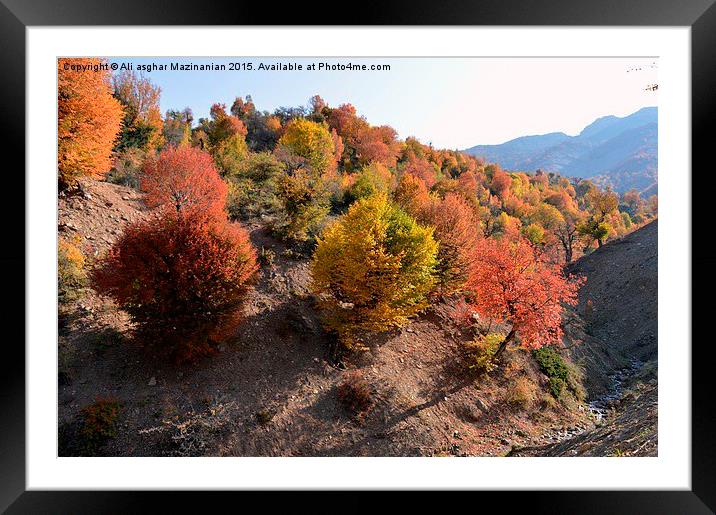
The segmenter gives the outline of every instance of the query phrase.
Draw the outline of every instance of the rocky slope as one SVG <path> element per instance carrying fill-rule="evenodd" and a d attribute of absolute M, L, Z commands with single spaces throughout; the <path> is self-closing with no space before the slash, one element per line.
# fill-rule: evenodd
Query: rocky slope
<path fill-rule="evenodd" d="M 589 394 L 590 407 L 597 416 L 598 422 L 595 428 L 554 444 L 521 450 L 515 455 L 544 456 L 657 456 L 658 414 L 657 390 L 658 326 L 657 294 L 658 290 L 658 221 L 654 221 L 621 239 L 609 243 L 575 262 L 569 271 L 587 276 L 587 282 L 580 292 L 577 310 L 581 317 L 575 314 L 570 319 L 566 332 L 566 343 L 576 361 L 582 363 L 585 369 L 585 385 Z"/>
<path fill-rule="evenodd" d="M 549 395 L 546 380 L 527 351 L 514 350 L 506 354 L 504 373 L 479 377 L 466 373 L 461 361 L 461 342 L 471 338 L 471 332 L 452 323 L 450 303 L 440 302 L 404 329 L 370 339 L 370 351 L 346 357 L 341 367 L 328 360 L 332 340 L 323 332 L 310 290 L 309 258 L 273 238 L 258 222 L 249 226 L 254 246 L 273 251 L 273 262 L 262 267 L 259 280 L 245 305 L 245 319 L 234 338 L 222 345 L 217 354 L 192 365 L 178 366 L 149 357 L 127 336 L 128 320 L 112 303 L 85 289 L 76 303 L 62 307 L 60 315 L 59 388 L 60 455 L 81 455 L 80 410 L 99 397 L 114 397 L 122 403 L 118 434 L 98 452 L 102 455 L 362 456 L 505 455 L 515 446 L 541 445 L 555 440 L 557 432 L 580 431 L 592 424 L 588 413 L 569 398 L 562 404 Z M 93 182 L 84 185 L 85 195 L 59 199 L 59 236 L 78 238 L 91 266 L 92 257 L 101 255 L 126 224 L 147 215 L 136 192 L 107 183 Z M 356 418 L 338 402 L 337 388 L 349 373 L 357 372 L 366 380 L 374 406 L 365 417 Z"/>
<path fill-rule="evenodd" d="M 467 374 L 461 360 L 461 346 L 473 333 L 453 323 L 451 302 L 443 300 L 402 330 L 374 337 L 369 342 L 370 351 L 347 357 L 339 367 L 329 359 L 332 339 L 323 332 L 310 290 L 309 257 L 274 239 L 259 222 L 248 224 L 255 247 L 271 250 L 274 258 L 263 265 L 258 281 L 245 306 L 245 320 L 234 337 L 219 347 L 217 354 L 194 364 L 178 366 L 149 356 L 127 336 L 128 318 L 114 305 L 85 288 L 77 301 L 61 307 L 59 349 L 59 436 L 61 456 L 83 454 L 80 411 L 99 397 L 115 397 L 121 404 L 118 434 L 96 453 L 107 456 L 491 456 L 517 455 L 520 449 L 540 449 L 539 455 L 557 454 L 556 446 L 589 434 L 601 442 L 590 408 L 568 394 L 560 403 L 550 395 L 546 380 L 529 353 L 518 349 L 508 351 L 501 371 L 490 376 Z M 639 255 L 621 257 L 617 255 L 644 241 L 638 233 L 624 245 L 607 246 L 575 264 L 575 270 L 596 278 L 567 322 L 568 345 L 576 360 L 585 360 L 588 387 L 593 398 L 604 398 L 612 390 L 613 376 L 626 365 L 633 350 L 646 348 L 631 341 L 651 331 L 649 324 L 630 328 L 638 313 L 621 318 L 611 312 L 610 300 L 599 300 L 632 283 L 646 303 L 651 291 L 639 277 L 651 274 L 651 266 L 639 267 Z M 121 233 L 125 225 L 148 215 L 137 191 L 103 182 L 88 182 L 83 194 L 58 199 L 60 237 L 75 240 L 88 257 L 88 267 Z M 355 417 L 338 402 L 338 386 L 355 371 L 365 379 L 374 406 L 365 416 Z M 587 299 L 595 299 L 592 317 L 586 321 L 582 318 Z M 608 345 L 605 338 L 623 333 L 628 340 Z M 613 452 L 596 442 L 589 452 Z"/>

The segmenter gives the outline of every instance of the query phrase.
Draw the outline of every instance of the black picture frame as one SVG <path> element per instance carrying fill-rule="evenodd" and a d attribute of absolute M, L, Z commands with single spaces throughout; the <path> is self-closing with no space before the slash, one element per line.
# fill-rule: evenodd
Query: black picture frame
<path fill-rule="evenodd" d="M 161 503 L 161 512 L 206 509 L 208 494 L 236 503 L 235 495 L 255 496 L 247 493 L 111 492 L 25 491 L 25 354 L 21 342 L 25 340 L 25 306 L 25 225 L 17 223 L 18 213 L 25 213 L 24 157 L 25 129 L 25 30 L 28 26 L 99 25 L 341 25 L 347 22 L 357 25 L 528 25 L 691 26 L 692 118 L 692 168 L 707 168 L 714 140 L 714 120 L 716 99 L 716 0 L 628 0 L 620 2 L 612 0 L 459 0 L 433 4 L 424 0 L 394 1 L 384 4 L 357 4 L 340 16 L 337 3 L 281 4 L 280 9 L 266 2 L 198 2 L 194 0 L 125 0 L 118 2 L 83 0 L 0 0 L 0 105 L 4 123 L 0 124 L 5 160 L 11 155 L 18 160 L 12 167 L 7 161 L 3 178 L 5 198 L 0 204 L 4 244 L 0 269 L 7 307 L 3 311 L 6 331 L 0 361 L 0 509 L 12 513 L 131 513 L 149 511 L 151 504 Z M 480 492 L 480 506 L 498 505 L 526 508 L 535 513 L 713 513 L 716 508 L 716 447 L 713 433 L 713 386 L 709 380 L 714 364 L 709 358 L 710 338 L 692 338 L 692 491 Z M 694 321 L 706 319 L 708 303 L 698 304 L 693 293 L 710 291 L 714 280 L 705 273 L 692 291 Z M 716 264 L 716 258 L 692 245 L 692 271 Z M 350 505 L 345 499 L 333 500 L 330 493 L 320 503 L 332 509 Z M 706 187 L 691 190 L 704 196 Z M 690 338 L 689 328 L 684 328 L 684 339 Z M 691 205 L 705 205 L 694 197 Z M 694 222 L 704 218 L 692 215 Z"/>

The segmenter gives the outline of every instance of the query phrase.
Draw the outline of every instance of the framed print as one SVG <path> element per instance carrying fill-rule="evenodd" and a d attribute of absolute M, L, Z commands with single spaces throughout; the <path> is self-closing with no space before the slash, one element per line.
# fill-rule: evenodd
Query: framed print
<path fill-rule="evenodd" d="M 137 511 L 178 491 L 319 490 L 460 490 L 513 498 L 539 512 L 712 512 L 714 474 L 705 339 L 692 336 L 692 224 L 707 215 L 692 217 L 692 184 L 711 138 L 715 9 L 708 0 L 682 6 L 635 3 L 628 8 L 592 3 L 466 4 L 406 9 L 395 4 L 370 15 L 362 9 L 347 27 L 305 9 L 290 9 L 278 19 L 268 6 L 133 3 L 89 8 L 80 2 L 2 2 L 5 152 L 21 161 L 5 175 L 19 182 L 7 204 L 7 280 L 21 295 L 7 309 L 26 346 L 7 346 L 2 444 L 2 507 L 12 513 L 43 511 Z"/>

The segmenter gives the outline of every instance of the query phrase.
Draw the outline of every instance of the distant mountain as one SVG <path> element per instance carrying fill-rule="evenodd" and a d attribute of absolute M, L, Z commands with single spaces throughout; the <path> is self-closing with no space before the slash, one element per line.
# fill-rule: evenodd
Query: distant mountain
<path fill-rule="evenodd" d="M 494 162 L 508 170 L 534 171 L 538 169 L 570 177 L 589 178 L 603 186 L 608 185 L 621 192 L 634 188 L 649 194 L 657 193 L 657 180 L 658 132 L 657 128 L 658 112 L 656 107 L 646 107 L 626 117 L 607 116 L 599 118 L 583 129 L 578 136 L 569 136 L 560 132 L 541 135 L 520 137 L 499 145 L 478 145 L 465 150 L 469 154 L 484 157 L 487 162 Z"/>

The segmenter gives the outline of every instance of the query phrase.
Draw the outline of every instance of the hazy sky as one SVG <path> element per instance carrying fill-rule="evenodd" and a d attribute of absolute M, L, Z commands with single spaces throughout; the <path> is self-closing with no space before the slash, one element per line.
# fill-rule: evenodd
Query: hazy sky
<path fill-rule="evenodd" d="M 374 125 L 388 124 L 398 131 L 400 138 L 414 136 L 439 148 L 465 148 L 478 144 L 497 144 L 519 136 L 561 131 L 573 136 L 598 117 L 608 115 L 625 116 L 643 107 L 657 105 L 657 92 L 645 90 L 646 86 L 657 82 L 657 67 L 654 59 L 630 58 L 393 58 L 268 58 L 109 58 L 110 63 L 156 64 L 183 63 L 252 63 L 253 71 L 151 71 L 144 74 L 162 88 L 161 103 L 162 110 L 191 107 L 196 118 L 207 117 L 210 105 L 219 101 L 230 106 L 236 96 L 251 95 L 258 109 L 272 111 L 277 107 L 305 105 L 312 95 L 319 94 L 332 106 L 350 102 Z M 322 63 L 390 64 L 390 71 L 307 71 L 307 64 Z M 297 63 L 304 65 L 303 71 L 258 71 L 258 64 Z"/>

